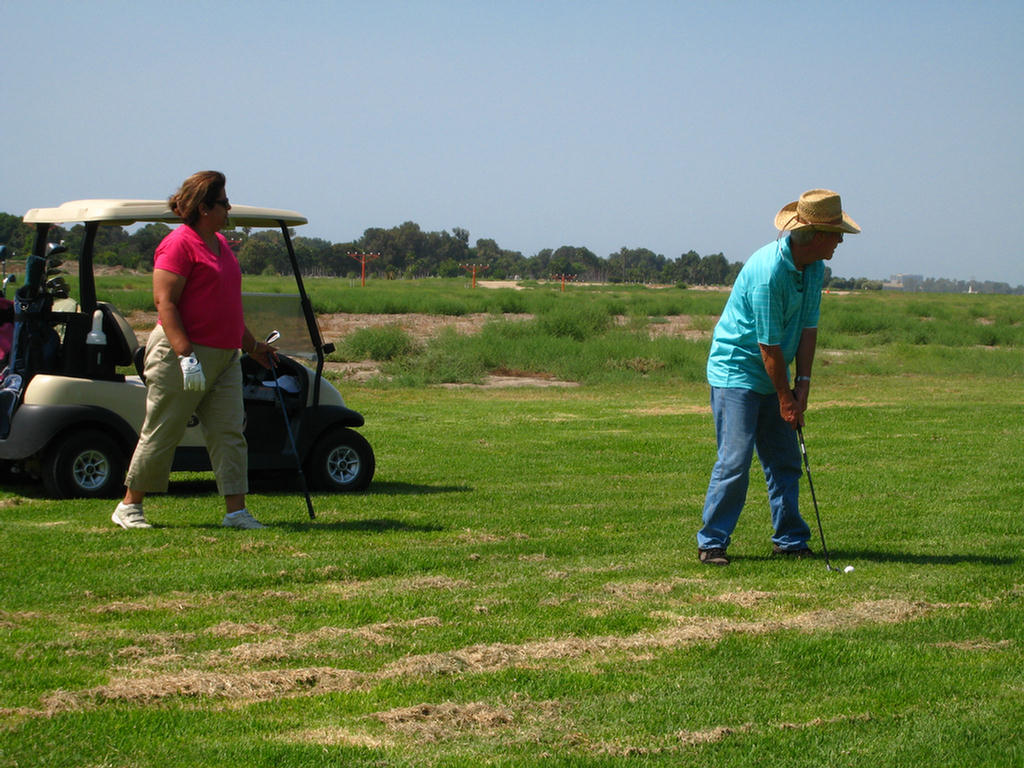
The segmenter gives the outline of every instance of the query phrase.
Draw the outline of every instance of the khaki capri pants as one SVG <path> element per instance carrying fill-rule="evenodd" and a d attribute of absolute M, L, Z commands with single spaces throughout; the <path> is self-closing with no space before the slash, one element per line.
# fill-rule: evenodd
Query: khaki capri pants
<path fill-rule="evenodd" d="M 203 392 L 185 391 L 179 361 L 161 326 L 157 325 L 150 335 L 146 349 L 144 370 L 147 387 L 146 417 L 126 477 L 126 487 L 143 492 L 164 492 L 168 489 L 170 471 L 175 449 L 183 437 L 189 420 L 194 413 L 199 419 L 220 495 L 244 494 L 248 492 L 247 445 L 244 435 L 244 415 L 240 350 L 223 349 L 194 345 L 194 353 L 201 363 L 207 382 Z"/>

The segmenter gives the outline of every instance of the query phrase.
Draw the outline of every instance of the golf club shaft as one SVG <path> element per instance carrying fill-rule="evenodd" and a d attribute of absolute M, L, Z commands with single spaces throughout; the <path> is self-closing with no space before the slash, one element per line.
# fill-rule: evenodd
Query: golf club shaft
<path fill-rule="evenodd" d="M 826 544 L 820 515 L 816 499 L 806 447 L 802 430 L 802 426 L 797 428 L 800 448 L 802 454 L 809 487 L 811 494 L 821 541 L 823 554 L 826 566 L 828 570 L 832 571 Z"/>
<path fill-rule="evenodd" d="M 310 519 L 315 519 L 314 510 L 298 452 L 280 383 L 271 352 L 268 357 L 275 382 L 275 389 L 282 412 L 292 453 L 296 462 L 296 466 L 304 495 L 308 513 Z"/>

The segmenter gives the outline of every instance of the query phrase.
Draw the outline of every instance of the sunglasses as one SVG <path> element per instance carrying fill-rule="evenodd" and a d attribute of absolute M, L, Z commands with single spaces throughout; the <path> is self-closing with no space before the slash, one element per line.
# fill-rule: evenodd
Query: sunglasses
<path fill-rule="evenodd" d="M 225 199 L 220 199 L 213 201 L 213 205 L 221 205 L 226 209 L 230 209 L 229 198 L 223 198 Z"/>

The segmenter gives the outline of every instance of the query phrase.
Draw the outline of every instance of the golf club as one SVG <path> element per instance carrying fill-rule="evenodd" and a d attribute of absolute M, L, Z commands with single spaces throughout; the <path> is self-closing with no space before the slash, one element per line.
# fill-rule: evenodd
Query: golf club
<path fill-rule="evenodd" d="M 0 278 L 2 278 L 2 290 L 0 290 L 0 297 L 6 298 L 6 290 L 9 283 L 14 281 L 16 277 L 12 274 L 8 276 L 6 268 L 7 254 L 8 250 L 6 245 L 0 245 Z"/>
<path fill-rule="evenodd" d="M 809 462 L 802 430 L 802 427 L 797 427 L 800 448 L 806 470 L 807 478 L 815 511 L 826 567 L 830 571 L 839 571 L 839 569 L 831 566 L 822 526 L 821 519 L 816 500 Z"/>
<path fill-rule="evenodd" d="M 274 388 L 277 394 L 278 402 L 281 407 L 292 453 L 295 459 L 296 465 L 301 486 L 304 493 L 309 519 L 315 519 L 314 509 L 302 467 L 302 463 L 297 448 L 280 383 L 278 379 L 273 353 L 268 353 L 268 359 L 275 382 Z M 274 329 L 266 338 L 265 343 L 269 345 L 280 338 L 280 332 Z"/>

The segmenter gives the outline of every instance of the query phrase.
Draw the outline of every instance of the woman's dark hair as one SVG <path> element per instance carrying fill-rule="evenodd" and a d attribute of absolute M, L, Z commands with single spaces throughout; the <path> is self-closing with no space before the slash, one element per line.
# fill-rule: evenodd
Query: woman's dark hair
<path fill-rule="evenodd" d="M 211 208 L 220 197 L 226 185 L 226 178 L 223 173 L 216 171 L 202 171 L 194 174 L 184 181 L 177 192 L 168 199 L 168 203 L 172 211 L 179 216 L 188 225 L 194 226 L 199 221 L 201 204 Z"/>

